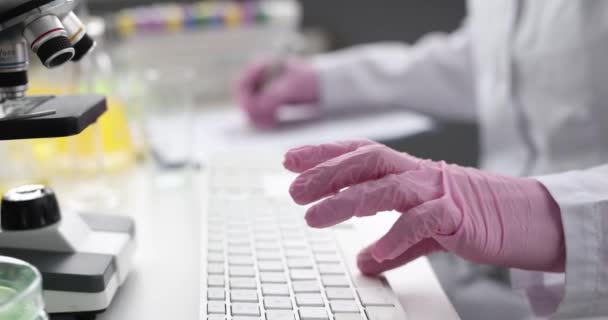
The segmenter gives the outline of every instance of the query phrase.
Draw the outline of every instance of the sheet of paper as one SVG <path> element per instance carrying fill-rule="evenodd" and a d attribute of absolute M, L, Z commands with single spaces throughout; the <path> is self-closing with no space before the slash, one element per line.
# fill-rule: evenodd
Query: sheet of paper
<path fill-rule="evenodd" d="M 212 153 L 218 151 L 226 151 L 239 148 L 270 149 L 280 152 L 292 147 L 305 144 L 313 144 L 355 138 L 367 138 L 380 141 L 390 139 L 404 137 L 432 129 L 433 123 L 429 118 L 409 112 L 400 110 L 390 110 L 385 112 L 344 114 L 320 119 L 300 120 L 294 120 L 284 123 L 274 130 L 264 131 L 253 128 L 239 109 L 233 106 L 197 114 L 196 125 L 196 150 L 200 153 Z"/>

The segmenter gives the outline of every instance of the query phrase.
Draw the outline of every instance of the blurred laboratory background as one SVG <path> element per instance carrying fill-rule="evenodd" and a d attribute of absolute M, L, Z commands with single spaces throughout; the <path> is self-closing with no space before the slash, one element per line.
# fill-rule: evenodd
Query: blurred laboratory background
<path fill-rule="evenodd" d="M 77 11 L 86 18 L 89 34 L 97 40 L 97 49 L 81 63 L 48 71 L 35 64 L 30 72 L 31 81 L 29 94 L 99 93 L 108 96 L 109 111 L 98 123 L 79 136 L 68 138 L 29 141 L 3 142 L 0 151 L 19 161 L 11 161 L 10 166 L 0 173 L 2 190 L 27 182 L 69 181 L 69 186 L 84 178 L 87 188 L 75 188 L 77 194 L 73 204 L 77 206 L 114 206 L 117 202 L 107 184 L 108 177 L 148 161 L 161 168 L 176 168 L 203 165 L 197 161 L 208 152 L 226 146 L 243 145 L 263 141 L 268 133 L 250 132 L 239 127 L 244 118 L 235 107 L 232 83 L 245 66 L 260 57 L 274 57 L 286 41 L 297 42 L 298 54 L 305 56 L 360 44 L 382 41 L 400 41 L 412 43 L 430 31 L 449 31 L 458 28 L 464 15 L 464 0 L 452 2 L 384 0 L 380 2 L 334 0 L 331 4 L 320 1 L 257 0 L 243 1 L 206 1 L 90 0 L 81 4 Z M 393 147 L 419 156 L 473 166 L 477 163 L 477 129 L 474 124 L 453 122 L 434 119 L 431 130 L 424 130 L 413 135 L 409 132 L 383 132 L 376 138 Z M 319 128 L 305 123 L 297 128 L 299 133 L 281 132 L 279 140 L 284 144 L 297 144 L 302 136 L 321 136 L 329 131 L 327 139 L 332 139 L 331 125 Z M 375 132 L 372 122 L 368 130 L 373 139 Z"/>
<path fill-rule="evenodd" d="M 106 212 L 143 215 L 145 219 L 138 221 L 142 239 L 151 239 L 150 234 L 164 232 L 157 223 L 167 218 L 158 211 L 177 212 L 185 205 L 179 198 L 185 186 L 191 186 L 192 173 L 205 168 L 205 158 L 211 153 L 237 147 L 276 146 L 278 152 L 300 144 L 356 137 L 368 137 L 417 156 L 472 166 L 477 165 L 478 147 L 477 128 L 475 124 L 420 117 L 408 127 L 402 121 L 413 121 L 409 113 L 404 120 L 389 111 L 386 115 L 353 114 L 323 120 L 298 122 L 291 127 L 281 127 L 273 132 L 260 132 L 250 126 L 234 100 L 233 82 L 243 68 L 258 57 L 274 57 L 286 41 L 297 42 L 298 54 L 306 56 L 360 44 L 382 41 L 400 41 L 412 43 L 430 31 L 450 31 L 459 27 L 465 14 L 465 1 L 415 0 L 300 0 L 229 0 L 223 1 L 87 0 L 76 10 L 86 23 L 89 33 L 97 42 L 97 49 L 81 63 L 50 70 L 34 65 L 31 69 L 30 94 L 59 94 L 98 93 L 108 97 L 108 111 L 97 123 L 78 136 L 52 139 L 0 142 L 0 149 L 3 159 L 10 159 L 0 169 L 0 188 L 3 192 L 12 187 L 30 183 L 48 184 L 57 191 L 63 206 L 82 212 Z M 145 260 L 139 263 L 158 263 L 150 254 L 155 250 L 170 250 L 159 238 L 156 243 L 144 245 L 139 253 Z M 140 190 L 151 187 L 146 206 L 155 206 L 155 210 L 142 209 Z M 146 280 L 146 269 L 135 269 L 134 282 Z M 188 225 L 171 225 L 170 220 L 163 228 L 192 228 Z M 107 319 L 118 312 L 109 309 Z M 368 122 L 363 128 L 359 125 L 363 118 Z M 392 127 L 387 121 L 399 124 Z M 161 200 L 160 193 L 168 195 Z"/>

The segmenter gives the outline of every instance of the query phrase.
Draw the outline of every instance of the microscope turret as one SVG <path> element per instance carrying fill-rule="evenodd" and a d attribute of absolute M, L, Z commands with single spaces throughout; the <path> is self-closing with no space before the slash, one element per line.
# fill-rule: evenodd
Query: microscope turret
<path fill-rule="evenodd" d="M 31 49 L 38 57 L 43 65 L 49 68 L 56 68 L 72 60 L 80 60 L 94 46 L 94 42 L 86 33 L 86 29 L 80 20 L 72 11 L 75 5 L 75 0 L 38 1 L 24 0 L 19 1 L 9 0 L 0 4 L 0 71 L 3 80 L 0 84 L 0 90 L 4 99 L 16 99 L 24 97 L 27 86 L 28 49 Z"/>
<path fill-rule="evenodd" d="M 74 97 L 63 96 L 59 97 L 26 97 L 28 82 L 29 51 L 34 52 L 46 68 L 57 68 L 70 61 L 79 62 L 95 45 L 95 41 L 87 34 L 85 26 L 73 12 L 77 0 L 1 0 L 0 8 L 0 140 L 67 136 L 79 133 L 95 121 L 106 109 L 105 98 L 93 95 Z"/>

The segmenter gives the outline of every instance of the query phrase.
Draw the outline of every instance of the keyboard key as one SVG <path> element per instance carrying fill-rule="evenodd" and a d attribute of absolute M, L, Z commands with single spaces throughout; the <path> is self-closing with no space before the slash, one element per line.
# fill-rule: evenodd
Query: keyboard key
<path fill-rule="evenodd" d="M 329 300 L 354 300 L 355 298 L 353 291 L 349 288 L 339 288 L 331 287 L 326 289 L 326 294 Z"/>
<path fill-rule="evenodd" d="M 260 312 L 259 307 L 257 303 L 233 303 L 231 308 L 233 317 L 234 316 L 240 316 L 238 315 L 247 316 L 260 316 Z"/>
<path fill-rule="evenodd" d="M 268 214 L 267 215 L 259 216 L 254 217 L 253 225 L 256 232 L 256 240 L 260 236 L 271 234 L 278 234 L 279 230 L 278 220 L 276 215 Z"/>
<path fill-rule="evenodd" d="M 320 242 L 316 243 L 311 244 L 312 251 L 316 254 L 325 253 L 335 254 L 336 252 L 336 247 L 333 242 Z"/>
<path fill-rule="evenodd" d="M 207 316 L 207 320 L 226 320 L 226 319 L 225 315 L 213 314 Z"/>
<path fill-rule="evenodd" d="M 341 261 L 340 257 L 336 254 L 316 254 L 315 257 L 316 261 L 321 264 L 322 263 L 338 263 Z"/>
<path fill-rule="evenodd" d="M 225 285 L 225 283 L 224 276 L 216 275 L 211 275 L 207 277 L 207 283 L 209 287 L 224 287 Z"/>
<path fill-rule="evenodd" d="M 333 313 L 345 313 L 358 312 L 359 308 L 355 301 L 351 300 L 337 300 L 335 301 L 330 301 L 330 307 Z"/>
<path fill-rule="evenodd" d="M 219 253 L 211 253 L 207 255 L 207 261 L 211 262 L 220 263 L 224 263 L 224 255 Z"/>
<path fill-rule="evenodd" d="M 287 260 L 287 264 L 290 269 L 304 269 L 313 268 L 313 263 L 311 259 L 305 258 L 299 258 L 295 259 L 289 259 Z"/>
<path fill-rule="evenodd" d="M 280 242 L 260 242 L 256 243 L 256 250 L 259 251 L 273 251 L 277 252 L 280 251 L 280 246 L 278 243 Z"/>
<path fill-rule="evenodd" d="M 258 264 L 258 269 L 261 271 L 282 271 L 284 270 L 283 263 L 280 261 L 260 261 Z"/>
<path fill-rule="evenodd" d="M 238 238 L 231 238 L 227 240 L 228 245 L 242 245 L 249 246 L 250 244 L 251 243 L 249 238 L 247 237 L 244 238 L 240 237 Z"/>
<path fill-rule="evenodd" d="M 227 232 L 227 234 L 226 238 L 227 238 L 226 242 L 229 247 L 232 246 L 251 246 L 252 241 L 248 235 L 251 232 L 247 229 L 243 229 L 245 230 L 231 230 Z"/>
<path fill-rule="evenodd" d="M 208 241 L 215 241 L 222 242 L 224 241 L 224 237 L 222 233 L 210 233 L 208 237 Z"/>
<path fill-rule="evenodd" d="M 209 301 L 207 305 L 207 313 L 212 314 L 225 314 L 226 310 L 225 309 L 225 303 L 220 301 Z"/>
<path fill-rule="evenodd" d="M 357 313 L 339 313 L 334 315 L 334 320 L 364 320 L 361 314 Z"/>
<path fill-rule="evenodd" d="M 260 281 L 263 283 L 286 283 L 287 281 L 284 273 L 282 272 L 260 272 Z"/>
<path fill-rule="evenodd" d="M 249 224 L 246 220 L 242 220 L 230 220 L 227 222 L 227 226 L 231 228 L 245 228 L 249 226 Z"/>
<path fill-rule="evenodd" d="M 225 264 L 213 263 L 209 263 L 207 267 L 207 273 L 210 274 L 218 274 L 223 275 L 225 270 L 224 265 Z"/>
<path fill-rule="evenodd" d="M 291 300 L 289 297 L 274 297 L 270 296 L 272 297 L 265 297 L 264 300 L 264 305 L 266 309 L 286 309 L 290 310 L 292 309 L 292 305 Z"/>
<path fill-rule="evenodd" d="M 283 241 L 297 241 L 306 242 L 306 236 L 304 232 L 300 231 L 294 232 L 295 231 L 291 231 L 288 233 L 284 233 L 282 236 Z"/>
<path fill-rule="evenodd" d="M 225 299 L 225 292 L 223 288 L 208 288 L 207 293 L 207 299 L 210 300 L 219 300 L 224 301 Z"/>
<path fill-rule="evenodd" d="M 293 281 L 292 285 L 294 292 L 299 293 L 312 293 L 321 292 L 320 289 L 319 285 L 317 281 Z"/>
<path fill-rule="evenodd" d="M 233 226 L 228 226 L 227 235 L 227 236 L 229 240 L 231 239 L 245 241 L 250 241 L 250 236 L 249 238 L 250 230 L 247 225 L 241 225 L 243 226 L 235 225 Z"/>
<path fill-rule="evenodd" d="M 292 311 L 280 310 L 268 310 L 266 313 L 266 320 L 295 320 L 295 316 L 293 312 Z"/>
<path fill-rule="evenodd" d="M 224 245 L 223 242 L 217 241 L 211 241 L 207 243 L 207 248 L 208 252 L 213 253 L 222 253 L 224 249 Z"/>
<path fill-rule="evenodd" d="M 235 277 L 255 277 L 255 270 L 253 267 L 243 266 L 232 266 L 229 268 L 229 272 L 230 276 Z"/>
<path fill-rule="evenodd" d="M 236 290 L 231 290 L 230 294 L 232 303 L 233 302 L 257 302 L 258 300 L 258 295 L 256 290 L 238 289 L 234 289 Z"/>
<path fill-rule="evenodd" d="M 302 306 L 314 306 L 323 307 L 325 304 L 323 298 L 320 294 L 316 294 L 312 293 L 314 294 L 298 294 L 295 296 L 297 305 L 301 307 Z"/>
<path fill-rule="evenodd" d="M 292 280 L 315 280 L 316 278 L 316 273 L 314 270 L 308 269 L 295 269 L 290 271 L 290 276 Z"/>
<path fill-rule="evenodd" d="M 349 287 L 349 283 L 346 277 L 344 276 L 326 275 L 322 275 L 321 278 L 322 282 L 325 287 Z"/>
<path fill-rule="evenodd" d="M 277 233 L 259 233 L 261 234 L 256 234 L 256 241 L 265 241 L 278 243 L 279 241 L 279 234 Z"/>
<path fill-rule="evenodd" d="M 288 249 L 286 250 L 285 251 L 285 256 L 289 258 L 302 258 L 309 257 L 310 255 L 309 251 L 305 249 Z"/>
<path fill-rule="evenodd" d="M 299 225 L 294 225 L 294 221 L 291 219 L 288 220 L 282 219 L 279 221 L 281 232 L 286 235 L 293 234 L 298 234 L 302 233 Z"/>
<path fill-rule="evenodd" d="M 229 256 L 228 260 L 230 265 L 237 265 L 252 266 L 254 265 L 253 258 L 250 256 Z"/>
<path fill-rule="evenodd" d="M 260 251 L 262 252 L 257 252 L 257 259 L 260 260 L 266 260 L 281 261 L 283 257 L 281 253 L 278 251 Z"/>
<path fill-rule="evenodd" d="M 368 307 L 366 309 L 366 313 L 369 319 L 370 320 L 405 320 L 404 315 L 399 313 L 396 307 Z"/>
<path fill-rule="evenodd" d="M 333 237 L 330 231 L 325 230 L 307 229 L 308 233 L 311 240 L 311 242 L 316 243 L 324 242 L 333 241 Z"/>
<path fill-rule="evenodd" d="M 256 289 L 257 287 L 257 283 L 255 279 L 256 278 L 232 278 L 228 281 L 230 281 L 230 288 L 235 289 Z"/>
<path fill-rule="evenodd" d="M 307 243 L 303 240 L 285 240 L 287 241 L 283 241 L 283 247 L 287 249 L 296 249 L 305 250 L 307 247 Z"/>
<path fill-rule="evenodd" d="M 288 296 L 290 295 L 288 286 L 287 285 L 275 284 L 265 284 L 263 285 L 262 286 L 262 292 L 264 296 Z"/>
<path fill-rule="evenodd" d="M 231 256 L 239 256 L 237 255 L 251 256 L 252 252 L 252 249 L 248 246 L 233 246 L 228 248 L 228 254 Z"/>
<path fill-rule="evenodd" d="M 254 222 L 255 232 L 258 233 L 269 233 L 277 231 L 278 226 L 277 226 L 276 222 L 276 218 L 272 216 L 264 215 L 266 216 L 257 216 L 254 218 Z"/>
<path fill-rule="evenodd" d="M 212 233 L 220 234 L 224 233 L 224 227 L 225 226 L 217 224 L 219 225 L 211 226 L 211 224 L 208 228 L 207 232 Z"/>
<path fill-rule="evenodd" d="M 315 307 L 303 307 L 299 309 L 300 319 L 303 320 L 329 320 L 329 317 L 327 313 L 325 308 Z"/>
<path fill-rule="evenodd" d="M 393 297 L 386 289 L 382 288 L 366 288 L 362 289 L 358 289 L 358 294 L 362 304 L 364 307 L 371 306 L 393 306 Z"/>
<path fill-rule="evenodd" d="M 345 270 L 343 266 L 339 264 L 320 264 L 318 265 L 319 273 L 322 275 L 343 275 L 345 274 Z"/>
<path fill-rule="evenodd" d="M 260 320 L 260 317 L 256 316 L 234 316 L 233 315 L 232 320 Z"/>

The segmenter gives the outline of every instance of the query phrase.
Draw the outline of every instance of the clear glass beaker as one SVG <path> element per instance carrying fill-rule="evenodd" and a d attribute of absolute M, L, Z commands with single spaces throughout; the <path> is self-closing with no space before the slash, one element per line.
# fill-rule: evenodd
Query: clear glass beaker
<path fill-rule="evenodd" d="M 0 256 L 0 320 L 46 320 L 48 319 L 44 311 L 44 305 L 42 297 L 42 281 L 41 276 L 37 269 L 25 262 L 8 257 Z"/>
<path fill-rule="evenodd" d="M 143 109 L 144 129 L 149 161 L 156 173 L 160 173 L 159 177 L 168 184 L 180 185 L 188 180 L 189 172 L 193 165 L 194 131 L 194 107 L 196 103 L 196 97 L 201 88 L 195 71 L 186 66 L 176 65 L 163 65 L 156 68 L 149 68 L 143 71 L 143 78 L 145 82 L 145 93 Z"/>

